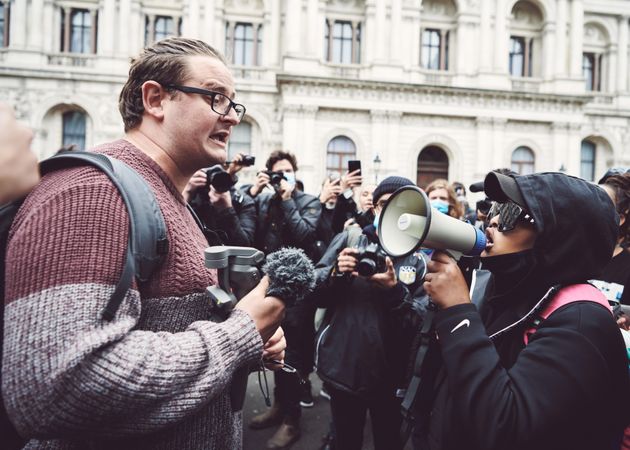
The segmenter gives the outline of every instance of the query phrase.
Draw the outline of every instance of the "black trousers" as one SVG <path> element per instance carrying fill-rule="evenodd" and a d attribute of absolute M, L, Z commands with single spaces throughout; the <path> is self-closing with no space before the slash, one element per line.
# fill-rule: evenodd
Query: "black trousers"
<path fill-rule="evenodd" d="M 371 394 L 365 398 L 355 396 L 331 387 L 329 392 L 331 396 L 331 405 L 336 449 L 351 450 L 361 450 L 363 443 L 363 431 L 365 426 L 366 414 L 369 410 L 372 426 L 372 430 L 374 441 L 375 450 L 399 450 L 403 448 L 400 439 L 400 431 L 402 420 L 400 409 L 400 400 L 394 396 L 392 388 Z"/>
<path fill-rule="evenodd" d="M 308 341 L 310 334 L 310 330 L 307 326 L 301 326 L 304 321 L 304 314 L 295 314 L 295 311 L 290 311 L 282 324 L 287 344 L 285 355 L 285 362 L 298 370 L 304 374 L 308 374 L 307 368 L 312 367 L 312 362 L 309 362 L 308 344 L 305 349 L 304 340 Z M 274 374 L 275 387 L 274 392 L 275 399 L 279 404 L 284 416 L 290 417 L 298 420 L 301 416 L 300 398 L 301 392 L 301 379 L 299 373 L 288 373 L 278 369 Z M 314 328 L 310 319 L 310 328 Z"/>

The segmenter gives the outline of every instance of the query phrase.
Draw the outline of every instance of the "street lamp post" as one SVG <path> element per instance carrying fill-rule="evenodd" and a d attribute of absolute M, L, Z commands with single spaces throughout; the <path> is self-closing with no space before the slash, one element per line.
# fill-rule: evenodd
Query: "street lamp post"
<path fill-rule="evenodd" d="M 373 164 L 375 177 L 375 184 L 378 184 L 378 175 L 380 167 L 380 166 L 382 162 L 378 154 L 377 153 L 373 160 Z"/>

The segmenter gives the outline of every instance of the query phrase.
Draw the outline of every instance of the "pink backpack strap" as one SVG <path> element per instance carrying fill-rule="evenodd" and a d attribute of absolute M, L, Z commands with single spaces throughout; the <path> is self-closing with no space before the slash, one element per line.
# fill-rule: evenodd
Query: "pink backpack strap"
<path fill-rule="evenodd" d="M 541 322 L 546 319 L 554 312 L 561 307 L 573 302 L 586 301 L 594 302 L 603 306 L 612 314 L 612 309 L 603 293 L 595 287 L 589 284 L 575 284 L 561 288 L 546 306 L 542 310 L 538 315 L 539 319 L 535 325 L 525 330 L 524 335 L 524 342 L 526 346 L 530 336 L 534 334 Z"/>

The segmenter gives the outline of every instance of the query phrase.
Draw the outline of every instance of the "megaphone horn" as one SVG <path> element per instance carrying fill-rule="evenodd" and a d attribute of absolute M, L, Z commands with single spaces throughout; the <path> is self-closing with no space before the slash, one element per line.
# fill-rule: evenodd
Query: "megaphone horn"
<path fill-rule="evenodd" d="M 394 192 L 382 210 L 379 222 L 378 235 L 381 246 L 388 254 L 395 257 L 408 255 L 421 246 L 447 251 L 457 260 L 462 254 L 471 255 L 478 255 L 485 249 L 486 243 L 485 233 L 469 224 L 442 213 L 430 207 L 430 203 L 425 193 L 416 186 L 405 186 Z"/>

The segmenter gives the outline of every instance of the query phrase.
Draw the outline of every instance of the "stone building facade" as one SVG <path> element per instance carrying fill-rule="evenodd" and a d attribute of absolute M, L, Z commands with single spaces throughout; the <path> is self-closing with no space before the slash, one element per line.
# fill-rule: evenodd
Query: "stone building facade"
<path fill-rule="evenodd" d="M 559 170 L 593 180 L 612 165 L 630 165 L 629 0 L 0 0 L 0 99 L 15 106 L 18 116 L 36 131 L 34 146 L 40 157 L 48 156 L 65 143 L 87 147 L 122 136 L 122 124 L 117 108 L 117 97 L 126 77 L 130 57 L 137 54 L 145 44 L 173 35 L 201 38 L 226 53 L 237 81 L 238 101 L 248 106 L 246 118 L 234 131 L 229 151 L 246 151 L 258 157 L 259 167 L 273 149 L 282 148 L 296 152 L 307 191 L 315 192 L 325 175 L 341 172 L 349 159 L 362 159 L 364 174 L 371 180 L 396 173 L 418 181 L 422 185 L 439 176 L 468 183 L 478 180 L 491 168 L 512 167 L 522 173 Z M 244 177 L 253 177 L 253 168 Z"/>

